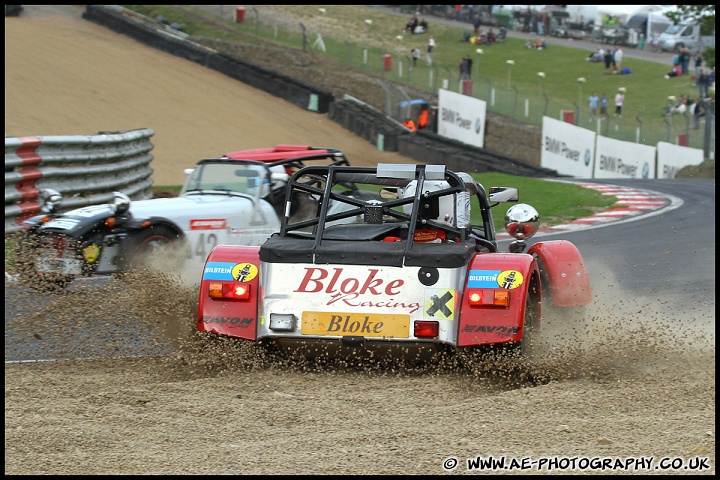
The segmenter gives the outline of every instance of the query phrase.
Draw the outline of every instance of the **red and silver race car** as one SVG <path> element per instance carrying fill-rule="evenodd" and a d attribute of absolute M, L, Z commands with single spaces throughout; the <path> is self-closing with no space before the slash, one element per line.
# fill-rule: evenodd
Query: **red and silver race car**
<path fill-rule="evenodd" d="M 134 201 L 117 191 L 109 204 L 87 206 L 61 213 L 62 196 L 55 190 L 45 190 L 40 194 L 44 213 L 24 220 L 18 255 L 22 281 L 37 288 L 50 289 L 64 288 L 77 277 L 123 273 L 146 263 L 148 254 L 163 248 L 163 264 L 171 266 L 174 272 L 188 272 L 196 280 L 211 249 L 219 244 L 261 245 L 272 233 L 279 231 L 284 206 L 286 182 L 292 173 L 307 165 L 349 165 L 346 157 L 340 150 L 299 145 L 278 145 L 274 147 L 231 152 L 219 157 L 200 160 L 193 169 L 186 169 L 186 183 L 178 197 Z"/>
<path fill-rule="evenodd" d="M 516 188 L 494 187 L 488 191 L 469 174 L 447 171 L 443 165 L 407 165 L 379 164 L 376 168 L 341 166 L 306 167 L 292 175 L 287 187 L 286 206 L 280 230 L 260 246 L 216 246 L 208 256 L 202 276 L 197 317 L 198 331 L 278 346 L 283 350 L 314 350 L 319 352 L 366 351 L 435 352 L 498 344 L 523 353 L 541 322 L 544 308 L 580 310 L 591 301 L 591 288 L 581 254 L 571 242 L 560 240 L 534 243 L 526 252 L 526 240 L 536 233 L 540 223 L 537 211 L 527 204 L 515 204 L 505 214 L 506 229 L 514 239 L 507 252 L 499 252 L 490 208 L 501 202 L 518 202 L 518 192 Z M 329 206 L 335 202 L 348 204 L 348 208 L 330 213 Z M 347 191 L 346 184 L 355 185 L 357 191 Z"/>

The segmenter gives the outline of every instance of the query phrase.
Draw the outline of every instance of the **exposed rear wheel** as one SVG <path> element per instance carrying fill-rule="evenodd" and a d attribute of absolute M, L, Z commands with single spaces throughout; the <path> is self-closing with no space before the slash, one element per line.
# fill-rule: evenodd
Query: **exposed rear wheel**
<path fill-rule="evenodd" d="M 41 292 L 53 293 L 63 291 L 76 277 L 71 275 L 38 271 L 37 263 L 43 260 L 50 261 L 62 257 L 66 249 L 72 248 L 72 242 L 68 241 L 64 235 L 40 235 L 32 233 L 24 236 L 20 239 L 16 252 L 16 266 L 19 279 L 22 284 Z"/>

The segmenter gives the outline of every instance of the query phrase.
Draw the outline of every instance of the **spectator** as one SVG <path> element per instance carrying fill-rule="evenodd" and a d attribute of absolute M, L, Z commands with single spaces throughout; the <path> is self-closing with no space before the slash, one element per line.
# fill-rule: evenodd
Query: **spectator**
<path fill-rule="evenodd" d="M 694 73 L 696 81 L 699 78 L 702 65 L 702 60 L 703 62 L 702 56 L 699 51 L 694 54 L 693 58 L 694 64 Z"/>
<path fill-rule="evenodd" d="M 473 20 L 474 33 L 476 37 L 479 35 L 481 28 L 482 22 L 479 14 L 476 14 L 475 17 L 474 22 Z"/>
<path fill-rule="evenodd" d="M 420 112 L 418 119 L 418 123 L 417 128 L 420 129 L 427 127 L 429 118 L 429 109 L 425 108 Z"/>
<path fill-rule="evenodd" d="M 675 77 L 680 76 L 682 75 L 682 71 L 680 66 L 678 65 L 673 65 L 671 69 L 663 78 L 667 79 Z"/>
<path fill-rule="evenodd" d="M 415 47 L 414 46 L 411 50 L 411 55 L 413 63 L 413 66 L 417 66 L 417 61 L 420 57 L 420 52 L 419 48 Z"/>
<path fill-rule="evenodd" d="M 491 27 L 488 32 L 486 42 L 488 46 L 492 45 L 493 44 L 497 41 L 497 35 L 496 35 Z"/>
<path fill-rule="evenodd" d="M 598 110 L 599 98 L 596 93 L 597 92 L 593 92 L 589 98 L 589 117 L 588 121 L 591 122 L 597 118 Z"/>
<path fill-rule="evenodd" d="M 418 20 L 416 16 L 414 14 L 408 21 L 405 28 L 405 31 L 412 34 L 415 33 L 415 30 L 418 24 Z"/>
<path fill-rule="evenodd" d="M 607 114 L 607 109 L 609 100 L 606 94 L 604 93 L 603 92 L 600 98 L 600 114 L 602 117 L 606 117 L 608 113 Z"/>
<path fill-rule="evenodd" d="M 429 26 L 427 21 L 422 16 L 419 23 L 417 28 L 418 32 L 416 33 L 426 33 L 428 30 Z"/>
<path fill-rule="evenodd" d="M 687 110 L 687 105 L 684 99 L 681 95 L 681 99 L 678 101 L 673 105 L 666 111 L 666 115 L 684 114 Z"/>
<path fill-rule="evenodd" d="M 693 129 L 699 129 L 700 118 L 705 115 L 705 110 L 700 98 L 696 98 L 692 104 L 689 109 L 691 115 L 693 119 Z"/>
<path fill-rule="evenodd" d="M 436 44 L 433 37 L 431 36 L 428 41 L 426 45 L 426 58 L 428 66 L 432 66 L 432 54 Z"/>
<path fill-rule="evenodd" d="M 537 32 L 540 36 L 544 35 L 544 28 L 545 16 L 544 12 L 539 12 L 537 16 Z"/>
<path fill-rule="evenodd" d="M 668 115 L 672 114 L 672 109 L 673 111 L 675 98 L 674 96 L 669 96 L 668 99 L 668 103 L 664 109 L 663 115 Z"/>
<path fill-rule="evenodd" d="M 598 47 L 595 52 L 591 52 L 586 59 L 586 60 L 591 62 L 592 63 L 603 62 L 604 58 L 604 50 L 602 47 Z"/>
<path fill-rule="evenodd" d="M 608 48 L 604 53 L 604 60 L 605 70 L 604 74 L 606 75 L 610 74 L 611 67 L 612 61 L 612 51 Z"/>
<path fill-rule="evenodd" d="M 468 68 L 467 57 L 463 57 L 459 63 L 458 65 L 459 75 L 460 80 L 467 79 L 468 77 Z"/>
<path fill-rule="evenodd" d="M 681 59 L 682 63 L 681 64 L 682 72 L 685 76 L 689 74 L 689 67 L 691 59 L 691 55 L 688 48 L 687 47 L 683 47 L 682 52 L 683 54 Z"/>
<path fill-rule="evenodd" d="M 696 79 L 696 85 L 699 90 L 699 95 L 701 99 L 705 98 L 708 94 L 710 82 L 709 74 L 708 74 L 706 69 L 700 67 L 698 76 Z"/>
<path fill-rule="evenodd" d="M 623 52 L 621 48 L 619 48 L 621 47 L 616 45 L 613 54 L 613 58 L 614 72 L 612 72 L 616 74 L 620 72 L 623 55 Z"/>
<path fill-rule="evenodd" d="M 615 116 L 618 117 L 622 117 L 622 110 L 624 102 L 624 93 L 622 88 L 620 88 L 617 93 L 615 97 Z"/>
<path fill-rule="evenodd" d="M 499 32 L 497 40 L 499 42 L 504 42 L 506 38 L 507 34 L 507 29 L 505 26 L 501 26 Z"/>

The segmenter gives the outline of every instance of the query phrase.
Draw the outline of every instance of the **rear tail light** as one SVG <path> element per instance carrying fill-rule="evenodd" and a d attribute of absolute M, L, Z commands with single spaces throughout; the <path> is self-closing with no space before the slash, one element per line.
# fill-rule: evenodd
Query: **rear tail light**
<path fill-rule="evenodd" d="M 414 336 L 417 338 L 434 338 L 438 337 L 439 333 L 439 321 L 426 321 L 422 320 L 420 321 L 414 321 Z"/>
<path fill-rule="evenodd" d="M 208 285 L 208 293 L 211 298 L 231 300 L 249 300 L 251 288 L 250 284 L 244 283 L 230 283 L 210 282 Z"/>
<path fill-rule="evenodd" d="M 468 291 L 468 301 L 470 306 L 478 307 L 482 306 L 501 307 L 508 307 L 510 300 L 510 292 L 504 290 L 482 289 L 473 289 Z"/>

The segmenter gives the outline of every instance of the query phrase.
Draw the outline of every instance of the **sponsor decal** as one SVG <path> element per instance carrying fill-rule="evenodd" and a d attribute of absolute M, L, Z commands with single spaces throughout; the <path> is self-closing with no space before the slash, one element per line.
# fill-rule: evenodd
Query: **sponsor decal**
<path fill-rule="evenodd" d="M 235 265 L 232 270 L 232 275 L 233 279 L 242 282 L 248 282 L 252 280 L 257 276 L 258 272 L 258 268 L 256 265 L 249 263 L 243 263 Z"/>
<path fill-rule="evenodd" d="M 257 276 L 259 271 L 257 266 L 251 263 L 219 262 L 208 262 L 203 272 L 203 280 L 217 280 L 249 282 Z"/>
<path fill-rule="evenodd" d="M 96 244 L 92 244 L 83 248 L 83 258 L 85 258 L 88 263 L 93 263 L 99 259 L 100 253 L 100 247 Z"/>
<path fill-rule="evenodd" d="M 63 229 L 70 230 L 76 227 L 81 221 L 77 219 L 63 218 L 58 218 L 50 221 L 43 225 L 44 228 L 50 228 Z"/>
<path fill-rule="evenodd" d="M 196 219 L 190 221 L 190 230 L 218 230 L 225 229 L 227 224 L 226 219 Z"/>
<path fill-rule="evenodd" d="M 445 240 L 446 236 L 445 232 L 439 230 L 429 229 L 417 229 L 415 233 L 413 238 L 415 242 L 433 242 L 439 239 L 441 240 Z"/>
<path fill-rule="evenodd" d="M 233 269 L 238 265 L 233 262 L 208 262 L 204 269 L 203 276 L 203 280 L 225 280 L 230 281 L 234 279 L 233 274 Z"/>
<path fill-rule="evenodd" d="M 203 323 L 210 324 L 214 324 L 227 325 L 231 326 L 236 327 L 246 328 L 253 323 L 254 319 L 249 317 L 242 318 L 238 317 L 223 317 L 203 316 L 201 320 Z"/>
<path fill-rule="evenodd" d="M 544 146 L 545 144 L 545 150 L 557 155 L 561 156 L 571 161 L 578 162 L 580 157 L 580 151 L 573 149 L 563 141 L 546 136 Z"/>
<path fill-rule="evenodd" d="M 497 282 L 500 287 L 506 289 L 514 289 L 522 285 L 524 279 L 522 274 L 518 271 L 514 270 L 508 270 L 501 272 L 498 276 Z"/>
<path fill-rule="evenodd" d="M 493 326 L 481 325 L 466 325 L 462 330 L 462 332 L 469 333 L 493 333 L 510 335 L 514 335 L 520 332 L 520 327 Z"/>
<path fill-rule="evenodd" d="M 425 293 L 425 311 L 428 316 L 433 317 L 440 317 L 452 320 L 454 316 L 454 306 L 455 290 L 427 289 Z"/>
<path fill-rule="evenodd" d="M 468 282 L 467 286 L 470 288 L 497 288 L 498 284 L 498 275 L 502 272 L 499 270 L 470 270 L 468 277 Z"/>
<path fill-rule="evenodd" d="M 470 270 L 468 277 L 468 288 L 496 288 L 513 289 L 519 287 L 524 281 L 523 275 L 519 271 L 513 270 L 499 271 L 501 270 Z"/>
<path fill-rule="evenodd" d="M 373 308 L 379 308 L 388 311 L 392 309 L 406 309 L 410 314 L 422 308 L 421 303 L 397 301 L 393 297 L 401 295 L 405 281 L 401 279 L 388 279 L 378 278 L 379 269 L 369 269 L 365 278 L 357 278 L 346 274 L 343 268 L 336 268 L 330 269 L 311 267 L 305 267 L 305 273 L 298 286 L 293 291 L 299 293 L 324 293 L 330 296 L 327 305 L 345 305 L 354 307 Z"/>
<path fill-rule="evenodd" d="M 410 318 L 407 314 L 375 314 L 351 313 L 307 312 L 303 312 L 301 331 L 302 335 L 330 335 L 345 336 L 349 335 L 369 337 L 404 338 L 408 337 Z"/>

